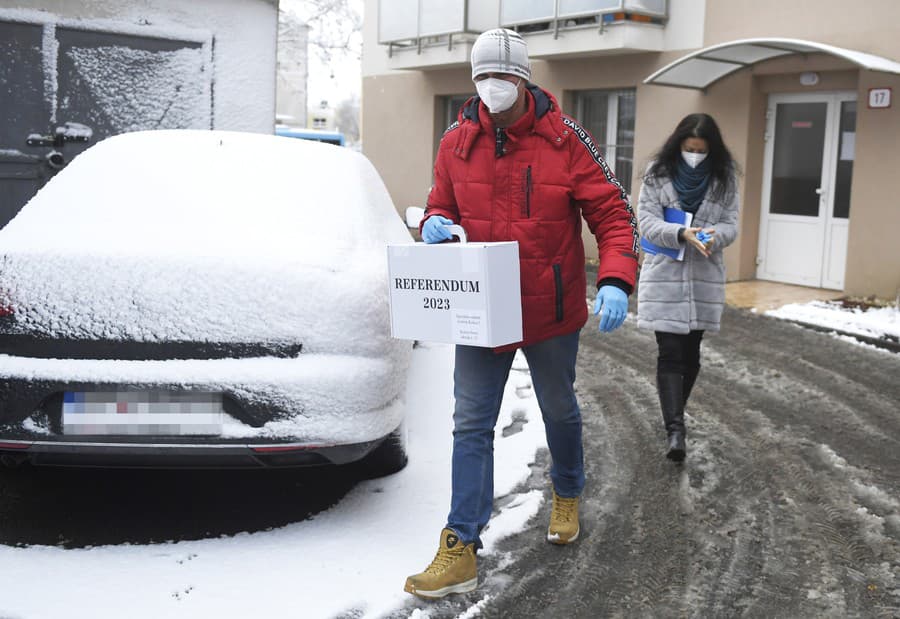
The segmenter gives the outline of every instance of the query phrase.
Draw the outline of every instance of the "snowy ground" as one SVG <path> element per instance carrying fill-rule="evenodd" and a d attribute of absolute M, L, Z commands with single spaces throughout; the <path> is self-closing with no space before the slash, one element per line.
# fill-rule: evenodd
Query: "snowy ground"
<path fill-rule="evenodd" d="M 897 343 L 900 339 L 900 310 L 897 306 L 871 307 L 864 309 L 846 307 L 838 301 L 813 301 L 805 304 L 789 304 L 773 310 L 766 311 L 765 315 L 817 326 L 832 331 L 835 336 L 864 346 L 871 346 L 852 337 L 847 337 L 847 333 L 870 339 Z"/>
<path fill-rule="evenodd" d="M 410 465 L 398 475 L 359 484 L 339 504 L 311 519 L 278 529 L 198 541 L 142 545 L 121 545 L 74 549 L 44 546 L 0 547 L 0 618 L 9 619 L 140 617 L 231 617 L 272 614 L 321 618 L 344 614 L 356 617 L 382 617 L 414 600 L 401 589 L 406 576 L 423 569 L 432 556 L 449 504 L 450 421 L 452 348 L 444 345 L 422 345 L 415 350 L 407 399 L 409 404 Z M 484 557 L 504 562 L 497 543 L 503 538 L 521 531 L 542 506 L 543 492 L 533 489 L 514 492 L 530 474 L 529 466 L 545 441 L 526 366 L 519 356 L 508 383 L 496 439 L 497 468 L 496 496 L 508 496 L 486 530 Z M 809 322 L 845 332 L 861 332 L 872 337 L 900 334 L 900 317 L 896 308 L 882 308 L 865 312 L 842 310 L 837 305 L 818 303 L 791 305 L 766 313 L 771 316 Z M 428 616 L 428 604 L 413 602 L 411 616 Z M 467 614 L 478 613 L 476 603 Z"/>

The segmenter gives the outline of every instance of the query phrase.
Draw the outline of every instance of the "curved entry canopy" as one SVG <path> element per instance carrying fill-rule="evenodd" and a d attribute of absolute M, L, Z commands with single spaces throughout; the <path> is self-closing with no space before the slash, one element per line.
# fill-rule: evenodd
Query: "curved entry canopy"
<path fill-rule="evenodd" d="M 783 38 L 753 38 L 733 41 L 708 47 L 684 56 L 657 71 L 645 79 L 643 83 L 705 90 L 708 86 L 734 72 L 762 61 L 784 56 L 820 52 L 842 58 L 868 70 L 900 74 L 900 63 L 883 57 L 806 40 Z"/>

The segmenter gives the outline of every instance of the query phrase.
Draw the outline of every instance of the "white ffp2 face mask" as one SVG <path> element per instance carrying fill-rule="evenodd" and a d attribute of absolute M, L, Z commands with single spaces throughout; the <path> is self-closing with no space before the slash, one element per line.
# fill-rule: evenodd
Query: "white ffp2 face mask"
<path fill-rule="evenodd" d="M 499 113 L 509 110 L 514 104 L 518 98 L 518 82 L 514 83 L 498 78 L 486 78 L 486 79 L 475 82 L 476 89 L 480 98 L 488 108 L 491 113 Z"/>
<path fill-rule="evenodd" d="M 691 168 L 695 168 L 707 157 L 707 153 L 699 153 L 684 151 L 682 151 L 681 154 L 684 160 Z"/>

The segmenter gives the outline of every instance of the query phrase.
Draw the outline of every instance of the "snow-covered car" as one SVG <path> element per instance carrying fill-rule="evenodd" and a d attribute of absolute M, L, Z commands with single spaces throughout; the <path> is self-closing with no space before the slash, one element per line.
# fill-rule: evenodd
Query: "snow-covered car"
<path fill-rule="evenodd" d="M 391 339 L 387 285 L 386 244 L 411 240 L 375 168 L 362 154 L 340 147 L 268 135 L 212 131 L 152 131 L 117 135 L 89 148 L 46 185 L 0 233 L 0 460 L 8 464 L 190 467 L 295 466 L 362 461 L 371 476 L 398 471 L 406 462 L 403 428 L 405 388 L 412 342 Z"/>

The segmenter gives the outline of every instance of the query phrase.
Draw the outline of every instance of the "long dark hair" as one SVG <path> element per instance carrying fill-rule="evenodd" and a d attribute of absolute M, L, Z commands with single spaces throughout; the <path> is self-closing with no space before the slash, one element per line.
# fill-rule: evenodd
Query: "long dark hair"
<path fill-rule="evenodd" d="M 705 139 L 708 146 L 707 159 L 711 177 L 715 180 L 713 192 L 713 196 L 720 199 L 729 192 L 735 189 L 732 185 L 734 176 L 738 171 L 738 167 L 722 138 L 718 125 L 710 115 L 703 113 L 693 113 L 683 118 L 661 148 L 655 155 L 653 163 L 647 173 L 646 177 L 656 177 L 667 176 L 671 179 L 675 177 L 681 157 L 681 144 L 685 139 L 693 137 Z"/>

